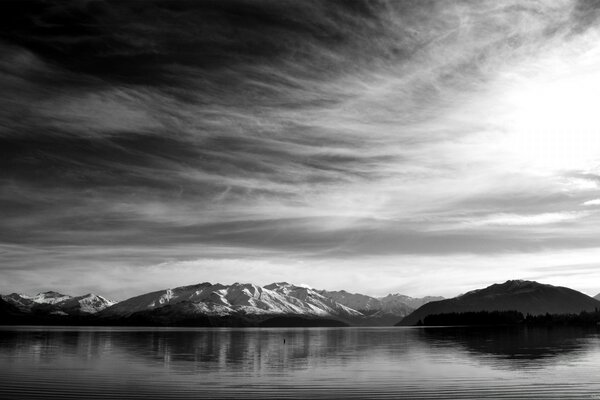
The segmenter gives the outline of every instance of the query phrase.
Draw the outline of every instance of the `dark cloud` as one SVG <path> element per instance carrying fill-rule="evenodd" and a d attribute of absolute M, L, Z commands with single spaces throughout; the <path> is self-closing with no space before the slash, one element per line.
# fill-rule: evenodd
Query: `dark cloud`
<path fill-rule="evenodd" d="M 578 0 L 572 12 L 573 26 L 572 30 L 575 34 L 579 34 L 592 27 L 596 24 L 600 16 L 600 1 L 596 0 Z"/>
<path fill-rule="evenodd" d="M 382 43 L 392 32 L 388 23 L 380 18 L 382 13 L 397 11 L 383 2 L 330 2 L 326 4 L 316 1 L 303 2 L 283 1 L 155 1 L 141 2 L 71 1 L 56 3 L 41 1 L 22 2 L 3 2 L 3 36 L 7 41 L 29 49 L 48 60 L 74 72 L 81 72 L 119 82 L 158 85 L 172 83 L 171 66 L 176 65 L 195 68 L 195 73 L 214 73 L 213 78 L 221 77 L 221 82 L 209 82 L 229 84 L 230 70 L 265 64 L 281 65 L 288 62 L 311 68 L 296 68 L 307 76 L 316 76 L 325 72 L 332 75 L 344 69 L 361 68 L 357 61 L 368 62 L 369 54 L 382 53 L 391 61 L 410 51 L 406 46 L 415 40 L 408 36 L 393 49 Z M 396 8 L 401 8 L 409 19 L 418 7 L 399 4 Z"/>

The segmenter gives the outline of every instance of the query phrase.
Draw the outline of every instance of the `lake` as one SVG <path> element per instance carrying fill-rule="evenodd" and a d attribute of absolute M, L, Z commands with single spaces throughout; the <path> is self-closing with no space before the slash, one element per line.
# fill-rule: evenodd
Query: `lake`
<path fill-rule="evenodd" d="M 61 398 L 162 398 L 399 398 L 422 399 L 457 398 L 575 398 L 600 399 L 600 329 L 589 330 L 558 328 L 407 328 L 403 327 L 375 328 L 259 328 L 222 329 L 55 327 L 0 327 L 0 399 Z"/>

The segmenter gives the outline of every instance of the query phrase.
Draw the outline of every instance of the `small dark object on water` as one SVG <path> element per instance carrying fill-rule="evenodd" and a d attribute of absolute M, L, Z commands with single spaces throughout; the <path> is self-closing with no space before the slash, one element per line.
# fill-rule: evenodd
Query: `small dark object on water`
<path fill-rule="evenodd" d="M 284 345 L 286 343 L 286 339 L 284 337 L 283 341 Z"/>

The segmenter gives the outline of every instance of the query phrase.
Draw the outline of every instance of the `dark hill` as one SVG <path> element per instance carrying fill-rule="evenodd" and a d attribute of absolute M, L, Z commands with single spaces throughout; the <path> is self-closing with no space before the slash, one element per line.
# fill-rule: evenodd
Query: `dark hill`
<path fill-rule="evenodd" d="M 525 315 L 553 314 L 577 314 L 583 311 L 595 311 L 596 308 L 600 308 L 600 301 L 572 289 L 543 284 L 534 281 L 510 280 L 501 284 L 495 284 L 483 289 L 474 290 L 460 296 L 450 299 L 427 303 L 403 319 L 398 325 L 410 326 L 415 325 L 429 315 L 436 314 L 457 313 L 487 311 L 518 311 Z"/>
<path fill-rule="evenodd" d="M 0 298 L 0 315 L 2 318 L 4 320 L 16 318 L 21 318 L 25 316 L 25 314 L 19 308 L 12 304 Z"/>

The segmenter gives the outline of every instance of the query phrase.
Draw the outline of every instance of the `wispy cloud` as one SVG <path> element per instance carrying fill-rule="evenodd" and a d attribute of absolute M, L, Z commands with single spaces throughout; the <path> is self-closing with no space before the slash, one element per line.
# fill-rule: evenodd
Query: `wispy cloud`
<path fill-rule="evenodd" d="M 213 2 L 32 2 L 2 4 L 0 82 L 4 95 L 0 100 L 0 212 L 1 270 L 11 272 L 4 284 L 30 286 L 48 270 L 60 282 L 72 267 L 78 271 L 121 270 L 132 279 L 155 264 L 164 270 L 195 259 L 196 274 L 187 269 L 170 286 L 212 271 L 215 279 L 231 282 L 245 269 L 244 260 L 259 265 L 248 278 L 283 280 L 305 268 L 301 281 L 319 287 L 310 277 L 326 270 L 328 265 L 347 265 L 346 274 L 363 279 L 372 257 L 383 256 L 386 275 L 408 279 L 408 271 L 415 276 L 406 288 L 418 291 L 418 279 L 426 287 L 425 257 L 434 256 L 449 262 L 465 255 L 537 254 L 545 261 L 549 251 L 587 251 L 600 245 L 594 208 L 598 194 L 598 143 L 595 136 L 600 57 L 597 4 L 586 1 L 531 2 L 404 2 L 240 1 Z M 106 276 L 96 290 L 110 290 L 114 275 Z M 506 276 L 520 273 L 522 267 L 507 263 Z M 411 270 L 405 258 L 424 268 Z M 330 275 L 321 286 L 337 281 Z M 462 263 L 479 262 L 464 256 Z"/>
<path fill-rule="evenodd" d="M 538 225 L 555 224 L 580 218 L 581 218 L 589 214 L 588 213 L 580 212 L 567 212 L 563 213 L 546 213 L 529 215 L 507 214 L 496 214 L 484 217 L 481 219 L 470 222 L 475 225 L 510 225 L 517 226 Z"/>

